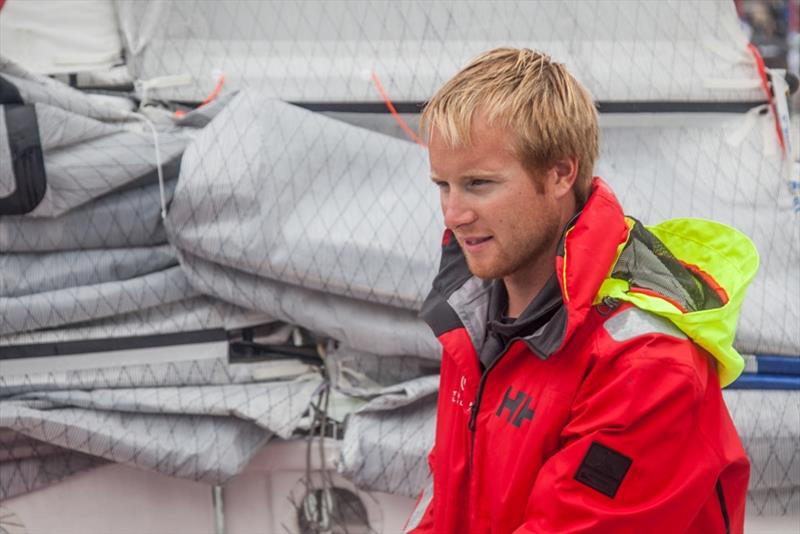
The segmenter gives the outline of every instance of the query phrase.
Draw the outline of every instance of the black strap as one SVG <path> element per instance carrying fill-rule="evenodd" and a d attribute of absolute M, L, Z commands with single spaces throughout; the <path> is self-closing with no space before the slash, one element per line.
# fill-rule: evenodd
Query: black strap
<path fill-rule="evenodd" d="M 0 104 L 25 104 L 16 86 L 0 74 Z"/>
<path fill-rule="evenodd" d="M 213 329 L 151 335 L 69 341 L 51 342 L 23 345 L 12 345 L 0 346 L 0 361 L 5 360 L 68 355 L 110 351 L 138 349 L 214 342 L 228 339 L 226 331 L 221 328 Z"/>
<path fill-rule="evenodd" d="M 7 140 L 11 157 L 13 174 L 16 186 L 14 192 L 5 197 L 0 197 L 0 215 L 20 215 L 28 213 L 37 207 L 45 195 L 47 184 L 44 162 L 35 107 L 31 105 L 15 103 L 2 105 L 5 117 Z M 6 83 L 0 82 L 0 98 L 13 98 Z"/>
<path fill-rule="evenodd" d="M 765 101 L 742 101 L 728 102 L 704 101 L 597 101 L 595 104 L 600 114 L 614 113 L 694 113 L 703 112 L 726 113 L 744 113 L 756 106 L 766 103 Z M 368 102 L 348 102 L 296 101 L 289 103 L 308 110 L 316 112 L 337 112 L 383 114 L 389 111 L 383 102 L 376 101 Z M 398 113 L 419 114 L 425 106 L 425 102 L 397 101 L 392 103 Z"/>

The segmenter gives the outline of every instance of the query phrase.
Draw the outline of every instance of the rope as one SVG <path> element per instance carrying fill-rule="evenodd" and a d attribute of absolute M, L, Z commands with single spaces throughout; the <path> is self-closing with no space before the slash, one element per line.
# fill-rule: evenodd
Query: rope
<path fill-rule="evenodd" d="M 414 142 L 423 147 L 427 148 L 424 142 L 419 139 L 397 111 L 387 93 L 382 85 L 376 72 L 372 71 L 371 77 L 376 88 L 384 101 L 385 105 L 399 125 Z"/>
<path fill-rule="evenodd" d="M 210 103 L 218 97 L 224 85 L 225 81 L 225 75 L 221 72 L 217 77 L 217 82 L 215 86 L 209 95 L 194 109 L 198 109 L 203 107 Z M 187 115 L 187 112 L 183 110 L 178 110 L 174 112 L 174 116 L 179 119 Z"/>
<path fill-rule="evenodd" d="M 160 145 L 157 131 L 153 122 L 144 115 L 137 112 L 130 112 L 128 116 L 144 122 L 149 128 L 152 135 L 154 146 L 157 173 L 159 185 L 159 189 L 161 210 L 161 216 L 162 220 L 166 220 L 167 211 L 166 206 L 166 199 L 162 164 L 160 152 Z"/>

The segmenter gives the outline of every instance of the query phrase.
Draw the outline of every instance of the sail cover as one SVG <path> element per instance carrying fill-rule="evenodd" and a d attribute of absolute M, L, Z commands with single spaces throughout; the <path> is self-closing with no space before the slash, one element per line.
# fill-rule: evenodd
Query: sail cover
<path fill-rule="evenodd" d="M 764 98 L 732 1 L 688 2 L 680 0 L 630 2 L 625 0 L 509 1 L 498 3 L 476 1 L 404 2 L 363 1 L 251 2 L 246 0 L 221 2 L 187 1 L 178 2 L 122 0 L 118 1 L 123 37 L 131 54 L 129 66 L 135 78 L 145 80 L 188 74 L 192 82 L 154 90 L 154 96 L 184 100 L 202 100 L 215 86 L 214 70 L 221 70 L 235 87 L 264 89 L 267 95 L 289 101 L 381 101 L 370 78 L 373 71 L 379 75 L 394 100 L 421 103 L 472 57 L 485 50 L 501 45 L 542 49 L 567 65 L 599 101 L 758 101 Z"/>

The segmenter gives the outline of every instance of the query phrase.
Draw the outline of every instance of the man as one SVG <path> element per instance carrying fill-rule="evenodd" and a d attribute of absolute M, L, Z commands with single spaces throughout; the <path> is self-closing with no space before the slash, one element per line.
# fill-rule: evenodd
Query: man
<path fill-rule="evenodd" d="M 597 116 L 589 94 L 563 67 L 538 52 L 505 48 L 483 53 L 443 86 L 423 111 L 422 127 L 429 144 L 432 179 L 439 189 L 446 228 L 440 270 L 421 312 L 443 344 L 436 438 L 429 460 L 433 485 L 424 490 L 407 527 L 412 532 L 460 533 L 485 532 L 717 533 L 742 531 L 749 464 L 721 396 L 720 383 L 727 386 L 742 370 L 742 359 L 731 346 L 736 319 L 745 288 L 757 268 L 757 254 L 748 239 L 726 226 L 706 221 L 679 219 L 649 229 L 624 214 L 607 184 L 591 175 L 598 150 Z"/>

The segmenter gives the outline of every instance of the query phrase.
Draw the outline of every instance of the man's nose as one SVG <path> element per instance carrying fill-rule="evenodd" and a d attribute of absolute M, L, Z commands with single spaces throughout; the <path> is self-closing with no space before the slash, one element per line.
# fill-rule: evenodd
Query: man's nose
<path fill-rule="evenodd" d="M 473 208 L 463 198 L 460 194 L 452 192 L 446 198 L 442 200 L 442 208 L 445 226 L 451 229 L 472 223 L 477 219 L 477 215 Z"/>

